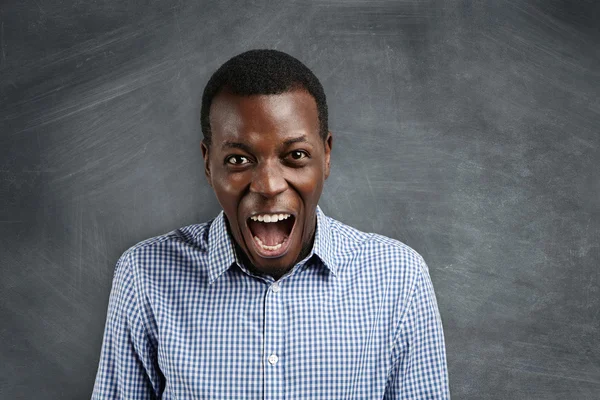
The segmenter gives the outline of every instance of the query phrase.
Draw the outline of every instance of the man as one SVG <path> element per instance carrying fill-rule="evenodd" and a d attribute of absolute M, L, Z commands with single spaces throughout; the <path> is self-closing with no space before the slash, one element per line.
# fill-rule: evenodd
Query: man
<path fill-rule="evenodd" d="M 317 204 L 330 170 L 332 135 L 328 130 L 325 94 L 317 78 L 301 61 L 275 50 L 251 50 L 229 60 L 214 73 L 203 92 L 201 119 L 204 138 L 201 146 L 206 177 L 224 211 L 207 223 L 187 226 L 140 243 L 127 250 L 117 263 L 110 299 L 100 362 L 92 399 L 449 399 L 443 330 L 426 263 L 416 251 L 398 241 L 377 234 L 361 232 L 325 215 Z"/>

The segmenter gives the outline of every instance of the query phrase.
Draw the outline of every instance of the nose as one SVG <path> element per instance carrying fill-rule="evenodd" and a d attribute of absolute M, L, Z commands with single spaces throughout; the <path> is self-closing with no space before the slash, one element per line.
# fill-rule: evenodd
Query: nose
<path fill-rule="evenodd" d="M 277 162 L 271 163 L 266 162 L 261 165 L 259 165 L 255 168 L 252 181 L 250 185 L 250 191 L 256 193 L 260 194 L 265 197 L 268 198 L 274 197 L 283 192 L 287 189 L 288 185 L 283 175 L 283 172 L 280 165 Z"/>

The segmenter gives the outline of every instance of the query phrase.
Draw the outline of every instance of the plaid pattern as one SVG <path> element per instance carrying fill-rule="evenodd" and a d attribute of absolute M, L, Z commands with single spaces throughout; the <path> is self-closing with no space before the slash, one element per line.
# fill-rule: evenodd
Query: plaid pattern
<path fill-rule="evenodd" d="M 117 262 L 110 298 L 101 356 L 91 399 L 449 399 L 444 338 L 441 321 L 427 266 L 419 254 L 403 243 L 377 234 L 361 232 L 327 216 L 317 206 L 317 229 L 312 252 L 276 283 L 271 277 L 254 275 L 238 262 L 233 243 L 227 231 L 224 213 L 206 223 L 187 226 L 163 235 L 143 241 L 128 249 Z"/>

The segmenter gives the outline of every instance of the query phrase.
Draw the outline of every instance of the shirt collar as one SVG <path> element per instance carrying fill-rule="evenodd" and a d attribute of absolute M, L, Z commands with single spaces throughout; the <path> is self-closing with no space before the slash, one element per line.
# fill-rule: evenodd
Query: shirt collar
<path fill-rule="evenodd" d="M 334 250 L 331 238 L 331 234 L 330 219 L 326 216 L 317 204 L 316 210 L 317 220 L 317 224 L 313 248 L 310 252 L 309 257 L 315 254 L 319 257 L 325 266 L 336 276 L 338 271 L 335 262 L 335 257 Z"/>
<path fill-rule="evenodd" d="M 230 268 L 233 263 L 239 263 L 235 251 L 235 247 L 231 237 L 227 229 L 224 211 L 221 211 L 211 224 L 209 229 L 208 242 L 208 259 L 209 263 L 208 268 L 209 284 L 211 284 L 224 272 Z M 333 274 L 337 276 L 337 268 L 334 262 L 333 248 L 330 236 L 330 221 L 317 204 L 316 211 L 317 223 L 315 237 L 312 250 L 306 258 L 309 259 L 315 253 L 323 263 Z"/>
<path fill-rule="evenodd" d="M 208 266 L 209 284 L 211 284 L 224 272 L 231 267 L 233 263 L 238 261 L 235 252 L 235 248 L 227 229 L 224 211 L 221 211 L 211 224 L 209 229 L 208 242 Z"/>

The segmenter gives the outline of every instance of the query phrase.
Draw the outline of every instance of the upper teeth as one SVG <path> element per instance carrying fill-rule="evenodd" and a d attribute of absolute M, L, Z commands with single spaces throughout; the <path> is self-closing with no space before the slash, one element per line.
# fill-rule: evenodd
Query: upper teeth
<path fill-rule="evenodd" d="M 259 215 L 255 215 L 250 218 L 254 221 L 265 222 L 265 223 L 276 222 L 286 219 L 292 215 L 289 214 L 263 214 Z"/>

